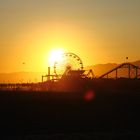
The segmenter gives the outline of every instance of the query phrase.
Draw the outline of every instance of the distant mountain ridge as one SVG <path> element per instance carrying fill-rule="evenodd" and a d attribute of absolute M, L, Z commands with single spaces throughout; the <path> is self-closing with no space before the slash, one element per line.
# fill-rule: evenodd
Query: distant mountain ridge
<path fill-rule="evenodd" d="M 95 76 L 97 77 L 103 74 L 116 67 L 122 64 L 121 62 L 121 64 L 113 63 L 109 63 L 105 64 L 99 64 L 91 66 L 89 66 L 85 67 L 86 70 L 91 69 L 93 70 Z M 132 62 L 129 63 L 131 63 L 139 67 L 140 67 L 140 60 Z M 122 73 L 121 71 L 120 73 Z"/>
<path fill-rule="evenodd" d="M 0 73 L 0 83 L 24 83 L 22 82 L 28 83 L 37 82 L 41 82 L 41 78 L 43 74 L 44 75 L 48 73 L 46 72 L 47 73 L 41 72 L 14 72 L 12 73 Z M 120 65 L 121 64 L 113 63 L 109 63 L 105 64 L 99 64 L 91 66 L 88 66 L 84 68 L 87 70 L 92 69 L 95 76 L 97 77 L 103 74 L 116 67 Z M 134 62 L 130 62 L 135 65 L 140 67 L 140 60 Z M 120 71 L 121 75 L 122 74 L 126 73 L 126 71 Z"/>

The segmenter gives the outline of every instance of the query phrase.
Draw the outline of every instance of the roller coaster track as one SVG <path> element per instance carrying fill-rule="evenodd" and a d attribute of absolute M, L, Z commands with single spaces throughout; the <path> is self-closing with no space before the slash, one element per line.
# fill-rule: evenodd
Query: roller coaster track
<path fill-rule="evenodd" d="M 129 63 L 124 63 L 120 65 L 107 72 L 99 77 L 100 78 L 104 78 L 106 75 L 108 77 L 109 74 L 115 71 L 116 71 L 116 78 L 118 78 L 118 71 L 117 73 L 118 69 L 123 68 L 128 68 L 128 78 L 131 78 L 130 73 L 131 69 L 135 69 L 135 78 L 138 79 L 136 78 L 140 77 L 140 74 L 138 74 L 138 70 L 140 70 L 140 68 L 137 66 L 133 64 Z"/>

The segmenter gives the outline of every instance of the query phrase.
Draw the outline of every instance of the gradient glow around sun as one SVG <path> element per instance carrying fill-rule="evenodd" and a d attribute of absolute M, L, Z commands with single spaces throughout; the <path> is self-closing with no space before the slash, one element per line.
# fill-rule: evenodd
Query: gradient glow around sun
<path fill-rule="evenodd" d="M 64 52 L 64 50 L 62 49 L 54 49 L 50 51 L 48 61 L 49 62 L 49 66 L 54 66 L 54 63 L 57 62 L 62 62 L 63 60 L 62 55 Z"/>

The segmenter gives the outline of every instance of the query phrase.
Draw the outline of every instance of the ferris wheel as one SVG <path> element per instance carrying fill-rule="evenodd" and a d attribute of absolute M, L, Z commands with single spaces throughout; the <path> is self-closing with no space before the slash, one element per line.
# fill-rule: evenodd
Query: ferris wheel
<path fill-rule="evenodd" d="M 62 75 L 67 73 L 68 71 L 73 70 L 78 70 L 76 71 L 81 70 L 83 70 L 83 63 L 79 56 L 73 53 L 63 53 L 61 57 L 62 57 L 61 61 L 55 61 L 54 64 L 54 71 L 55 75 Z"/>

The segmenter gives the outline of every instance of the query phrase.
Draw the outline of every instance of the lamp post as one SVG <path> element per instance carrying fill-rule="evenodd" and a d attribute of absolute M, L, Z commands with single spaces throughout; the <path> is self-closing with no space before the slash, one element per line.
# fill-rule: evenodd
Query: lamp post
<path fill-rule="evenodd" d="M 126 57 L 126 64 L 128 61 L 128 57 Z"/>

